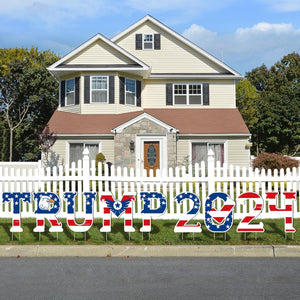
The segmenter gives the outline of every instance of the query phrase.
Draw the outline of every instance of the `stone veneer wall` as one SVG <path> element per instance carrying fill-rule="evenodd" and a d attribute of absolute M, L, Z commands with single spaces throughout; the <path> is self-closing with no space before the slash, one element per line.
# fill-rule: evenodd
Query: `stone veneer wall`
<path fill-rule="evenodd" d="M 153 136 L 153 140 L 155 140 L 155 135 L 159 136 L 163 135 L 167 136 L 168 165 L 168 167 L 176 167 L 177 163 L 176 133 L 169 133 L 167 129 L 145 118 L 124 129 L 121 133 L 116 134 L 114 142 L 115 144 L 115 167 L 119 166 L 123 167 L 134 168 L 136 167 L 136 155 L 135 151 L 131 154 L 129 147 L 131 139 L 133 140 L 136 146 L 136 135 Z M 162 151 L 162 149 L 159 150 Z"/>

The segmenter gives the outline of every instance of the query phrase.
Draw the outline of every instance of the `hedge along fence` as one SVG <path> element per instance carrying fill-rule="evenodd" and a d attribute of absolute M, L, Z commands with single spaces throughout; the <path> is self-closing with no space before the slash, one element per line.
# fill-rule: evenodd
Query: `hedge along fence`
<path fill-rule="evenodd" d="M 80 218 L 85 216 L 85 208 L 83 192 L 93 191 L 99 194 L 94 204 L 94 218 L 103 218 L 103 204 L 99 200 L 101 194 L 112 193 L 115 198 L 121 200 L 123 193 L 135 193 L 134 218 L 142 218 L 143 201 L 140 196 L 141 192 L 160 192 L 164 194 L 168 201 L 167 212 L 163 215 L 156 218 L 165 219 L 178 219 L 185 216 L 192 206 L 189 200 L 183 201 L 180 206 L 174 199 L 181 192 L 191 192 L 196 194 L 201 202 L 201 206 L 195 219 L 204 219 L 205 214 L 204 207 L 206 198 L 213 192 L 223 192 L 229 195 L 236 203 L 234 210 L 234 219 L 242 219 L 248 211 L 255 206 L 254 199 L 244 203 L 237 203 L 237 197 L 244 192 L 256 192 L 264 199 L 264 203 L 260 219 L 266 218 L 271 219 L 278 216 L 268 210 L 268 201 L 266 197 L 266 192 L 278 192 L 278 208 L 284 208 L 284 192 L 296 192 L 296 199 L 294 206 L 294 218 L 300 218 L 299 192 L 300 188 L 300 168 L 274 170 L 274 173 L 270 170 L 234 167 L 225 165 L 221 167 L 219 162 L 215 162 L 214 154 L 210 149 L 207 164 L 204 163 L 174 168 L 153 171 L 147 176 L 146 170 L 123 168 L 99 164 L 97 173 L 94 161 L 90 164 L 87 148 L 84 150 L 82 160 L 78 161 L 77 167 L 73 164 L 50 168 L 21 169 L 17 167 L 0 167 L 0 199 L 2 203 L 2 192 L 52 192 L 58 195 L 61 200 L 61 209 L 57 217 L 67 218 L 66 204 L 63 200 L 63 192 L 77 192 L 76 211 L 76 217 Z M 22 203 L 22 217 L 34 217 L 35 205 L 32 197 L 31 203 Z M 0 206 L 0 218 L 12 217 L 12 203 L 5 203 Z M 222 200 L 216 202 L 216 208 L 222 207 Z M 158 201 L 152 201 L 153 208 L 158 207 Z"/>

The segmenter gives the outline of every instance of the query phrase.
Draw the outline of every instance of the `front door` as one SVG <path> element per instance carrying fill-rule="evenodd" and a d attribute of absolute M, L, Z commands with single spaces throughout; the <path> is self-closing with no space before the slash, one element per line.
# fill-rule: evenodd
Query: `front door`
<path fill-rule="evenodd" d="M 160 168 L 160 145 L 159 141 L 145 141 L 144 144 L 144 169 L 148 170 L 147 171 L 147 176 L 149 176 L 149 172 L 151 169 L 155 171 L 155 170 Z"/>

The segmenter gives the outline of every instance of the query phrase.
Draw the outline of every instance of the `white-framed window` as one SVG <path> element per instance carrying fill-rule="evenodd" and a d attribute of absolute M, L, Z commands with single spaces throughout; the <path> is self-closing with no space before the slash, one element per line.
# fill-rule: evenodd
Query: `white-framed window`
<path fill-rule="evenodd" d="M 202 84 L 198 83 L 195 83 L 191 84 L 173 84 L 173 104 L 176 105 L 202 105 L 203 101 Z"/>
<path fill-rule="evenodd" d="M 90 100 L 91 98 L 91 103 L 108 103 L 108 76 L 91 76 L 90 80 L 91 80 L 91 87 L 90 91 L 91 93 Z"/>
<path fill-rule="evenodd" d="M 225 142 L 192 142 L 191 145 L 191 150 L 192 164 L 199 163 L 200 165 L 201 161 L 203 161 L 207 164 L 208 157 L 208 153 L 209 149 L 212 149 L 214 153 L 215 157 L 215 161 L 220 161 L 222 167 L 225 161 Z"/>
<path fill-rule="evenodd" d="M 153 34 L 144 34 L 143 37 L 143 49 L 146 50 L 150 50 L 154 49 L 154 38 Z"/>
<path fill-rule="evenodd" d="M 65 87 L 65 105 L 67 106 L 76 104 L 75 103 L 75 79 L 74 78 L 66 80 Z"/>
<path fill-rule="evenodd" d="M 136 105 L 136 80 L 127 78 L 125 78 L 125 104 L 130 105 Z"/>
<path fill-rule="evenodd" d="M 69 152 L 68 150 L 69 159 L 68 159 L 70 166 L 73 161 L 77 166 L 78 160 L 82 160 L 83 156 L 83 152 L 85 148 L 88 148 L 90 161 L 95 160 L 96 156 L 100 151 L 100 143 L 96 141 L 90 141 L 82 143 L 83 142 L 73 142 L 73 141 L 68 143 Z"/>

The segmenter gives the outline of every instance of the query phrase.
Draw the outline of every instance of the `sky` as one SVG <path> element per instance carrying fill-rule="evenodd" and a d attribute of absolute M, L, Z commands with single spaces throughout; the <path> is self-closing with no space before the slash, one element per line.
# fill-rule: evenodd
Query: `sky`
<path fill-rule="evenodd" d="M 270 67 L 278 61 L 285 55 L 294 52 L 300 53 L 300 0 L 138 0 L 0 0 L 0 48 L 30 47 L 34 46 L 41 50 L 51 50 L 55 53 L 64 56 L 99 32 L 108 38 L 111 38 L 148 14 L 157 19 L 172 29 L 190 40 L 243 75 L 251 70 L 264 64 Z"/>

